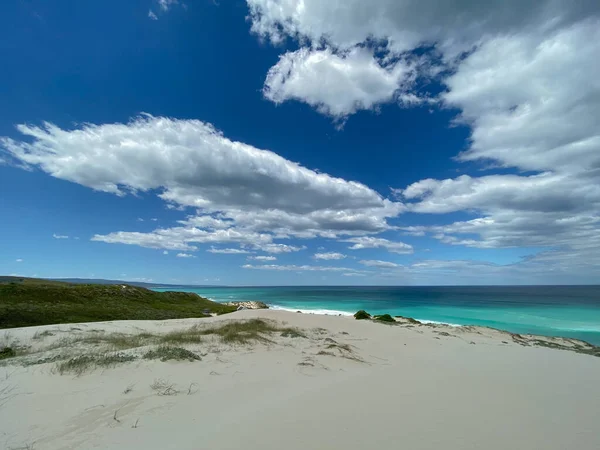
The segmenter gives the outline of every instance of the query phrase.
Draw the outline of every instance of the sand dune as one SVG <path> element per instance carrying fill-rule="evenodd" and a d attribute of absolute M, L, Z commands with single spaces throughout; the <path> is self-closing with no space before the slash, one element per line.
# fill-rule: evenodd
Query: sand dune
<path fill-rule="evenodd" d="M 310 315 L 279 311 L 258 310 L 211 318 L 161 321 L 126 321 L 23 328 L 0 333 L 0 339 L 29 347 L 27 355 L 5 361 L 0 368 L 0 448 L 67 449 L 304 449 L 368 449 L 372 448 L 443 449 L 599 449 L 600 441 L 596 420 L 600 417 L 600 358 L 569 351 L 525 346 L 509 334 L 481 328 L 464 329 L 410 325 L 391 326 L 344 317 Z M 152 337 L 198 325 L 197 332 L 229 322 L 254 318 L 272 319 L 278 328 L 294 327 L 301 333 L 271 332 L 262 343 L 230 344 L 217 335 L 203 334 L 201 342 L 181 344 L 202 360 L 166 362 L 142 359 Z M 101 338 L 117 333 L 144 334 L 139 347 L 119 350 L 118 354 L 132 359 L 108 368 L 92 367 L 80 374 L 58 369 L 62 358 L 96 354 L 107 344 Z"/>

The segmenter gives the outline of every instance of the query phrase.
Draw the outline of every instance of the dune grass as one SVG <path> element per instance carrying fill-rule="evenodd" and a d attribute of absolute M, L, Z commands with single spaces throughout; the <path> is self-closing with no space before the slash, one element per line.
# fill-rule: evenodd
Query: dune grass
<path fill-rule="evenodd" d="M 119 353 L 115 354 L 106 353 L 104 354 L 89 354 L 77 356 L 61 362 L 57 363 L 56 368 L 59 374 L 72 374 L 79 375 L 97 368 L 109 368 L 117 366 L 119 364 L 132 361 L 136 359 L 134 355 L 128 355 Z"/>
<path fill-rule="evenodd" d="M 165 345 L 152 350 L 151 350 L 144 354 L 144 359 L 158 359 L 164 362 L 174 360 L 184 361 L 188 361 L 192 362 L 197 360 L 201 360 L 201 357 L 195 353 L 181 347 L 176 347 Z"/>
<path fill-rule="evenodd" d="M 144 288 L 126 285 L 74 284 L 44 280 L 11 278 L 3 277 L 0 281 L 0 328 L 7 328 L 64 323 L 74 323 L 116 320 L 159 320 L 181 318 L 206 317 L 205 312 L 222 314 L 235 311 L 237 307 L 218 304 L 193 293 L 177 292 L 157 292 Z"/>
<path fill-rule="evenodd" d="M 12 363 L 26 366 L 50 363 L 56 363 L 56 371 L 61 374 L 72 374 L 79 375 L 100 368 L 109 368 L 140 358 L 162 360 L 197 361 L 202 359 L 197 353 L 185 348 L 186 345 L 196 346 L 206 343 L 214 343 L 215 337 L 222 343 L 232 345 L 250 345 L 254 343 L 269 344 L 275 342 L 270 338 L 274 333 L 286 338 L 308 338 L 300 329 L 279 326 L 276 322 L 260 319 L 252 319 L 242 321 L 227 321 L 202 327 L 198 325 L 192 327 L 163 334 L 141 333 L 137 334 L 109 333 L 100 332 L 57 340 L 51 344 L 30 352 L 14 353 L 12 348 L 5 351 L 0 358 L 4 357 L 3 366 L 10 357 Z M 60 351 L 49 354 L 47 352 L 55 350 Z M 126 350 L 133 350 L 133 352 L 122 353 Z"/>

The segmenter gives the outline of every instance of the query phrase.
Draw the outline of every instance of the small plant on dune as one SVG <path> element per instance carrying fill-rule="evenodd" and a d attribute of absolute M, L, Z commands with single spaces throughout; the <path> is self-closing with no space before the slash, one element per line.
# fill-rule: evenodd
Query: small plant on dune
<path fill-rule="evenodd" d="M 9 347 L 5 347 L 1 349 L 0 350 L 0 360 L 11 358 L 16 356 L 16 352 L 13 348 Z"/>
<path fill-rule="evenodd" d="M 409 317 L 399 316 L 395 316 L 395 318 L 400 319 L 401 319 L 401 321 L 407 322 L 411 324 L 417 325 L 421 324 L 421 322 L 413 318 Z"/>
<path fill-rule="evenodd" d="M 89 336 L 73 339 L 70 343 L 75 344 L 79 343 L 95 345 L 105 345 L 114 349 L 121 350 L 136 348 L 154 343 L 157 340 L 157 336 L 147 333 L 143 333 L 132 335 L 120 333 L 104 334 L 97 333 Z"/>
<path fill-rule="evenodd" d="M 163 362 L 173 360 L 186 360 L 192 362 L 192 361 L 201 360 L 200 356 L 186 349 L 179 347 L 165 346 L 161 346 L 156 349 L 148 351 L 144 356 L 144 359 L 159 359 Z"/>
<path fill-rule="evenodd" d="M 296 338 L 306 338 L 306 335 L 305 335 L 298 330 L 291 328 L 290 329 L 286 329 L 281 332 L 281 336 L 283 337 Z"/>
<path fill-rule="evenodd" d="M 352 352 L 352 348 L 347 344 L 332 343 L 327 346 L 327 349 L 338 349 L 339 351 L 343 351 L 351 353 Z"/>
<path fill-rule="evenodd" d="M 171 383 L 166 380 L 160 379 L 156 379 L 150 386 L 151 389 L 157 392 L 158 395 L 165 396 L 170 396 L 178 394 L 179 390 L 176 389 L 174 384 Z"/>
<path fill-rule="evenodd" d="M 197 325 L 192 327 L 184 330 L 178 331 L 174 331 L 160 337 L 161 342 L 168 344 L 197 344 L 202 342 L 202 335 Z"/>
<path fill-rule="evenodd" d="M 39 331 L 34 334 L 32 338 L 34 340 L 40 340 L 46 337 L 53 336 L 56 334 L 48 330 L 44 330 L 46 331 Z"/>
<path fill-rule="evenodd" d="M 198 330 L 201 335 L 215 335 L 219 337 L 222 342 L 233 344 L 248 344 L 255 342 L 271 343 L 272 342 L 267 336 L 279 331 L 284 337 L 306 337 L 303 333 L 294 328 L 278 328 L 275 324 L 265 320 L 259 319 L 250 319 L 252 320 L 242 321 L 228 322 L 217 327 Z"/>
<path fill-rule="evenodd" d="M 395 319 L 388 314 L 384 314 L 382 315 L 377 315 L 372 318 L 376 321 L 390 323 L 394 323 L 396 322 Z"/>
<path fill-rule="evenodd" d="M 371 315 L 365 311 L 364 310 L 360 310 L 354 314 L 355 319 L 360 320 L 371 319 Z"/>
<path fill-rule="evenodd" d="M 134 356 L 117 353 L 118 354 L 80 355 L 65 361 L 59 362 L 57 365 L 57 370 L 60 374 L 71 373 L 78 375 L 97 368 L 109 368 L 114 367 L 119 364 L 132 361 L 136 359 Z"/>

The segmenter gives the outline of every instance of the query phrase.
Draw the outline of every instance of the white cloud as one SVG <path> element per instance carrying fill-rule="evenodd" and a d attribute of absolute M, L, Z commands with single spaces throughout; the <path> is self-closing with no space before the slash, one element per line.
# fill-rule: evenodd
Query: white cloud
<path fill-rule="evenodd" d="M 179 0 L 158 0 L 158 3 L 161 10 L 166 12 L 167 11 L 174 5 L 175 5 L 179 4 Z"/>
<path fill-rule="evenodd" d="M 105 235 L 96 235 L 92 237 L 92 241 L 127 244 L 150 248 L 173 250 L 197 250 L 197 246 L 192 244 L 241 243 L 255 246 L 263 245 L 273 253 L 295 251 L 296 247 L 279 244 L 271 244 L 271 235 L 240 231 L 233 229 L 209 231 L 191 227 L 175 227 L 164 229 L 158 229 L 148 233 L 134 232 L 116 232 Z"/>
<path fill-rule="evenodd" d="M 261 255 L 257 256 L 249 256 L 248 259 L 250 259 L 260 261 L 273 261 L 277 260 L 277 257 L 273 256 L 270 256 Z"/>
<path fill-rule="evenodd" d="M 294 246 L 285 244 L 270 243 L 266 244 L 256 244 L 255 247 L 257 250 L 261 250 L 270 253 L 279 254 L 284 253 L 288 253 L 300 251 L 307 248 L 304 246 Z"/>
<path fill-rule="evenodd" d="M 449 89 L 443 98 L 447 103 L 462 110 L 461 118 L 473 127 L 472 146 L 459 157 L 467 161 L 487 159 L 506 166 L 536 171 L 555 171 L 566 173 L 594 168 L 600 161 L 600 133 L 595 118 L 600 112 L 600 100 L 594 94 L 600 87 L 595 75 L 600 69 L 600 60 L 596 57 L 600 52 L 600 19 L 579 23 L 544 36 L 527 33 L 499 37 L 488 41 L 462 62 L 455 74 L 445 81 Z"/>
<path fill-rule="evenodd" d="M 191 255 L 193 254 L 183 253 L 179 253 L 175 256 L 181 258 L 194 258 L 197 256 Z"/>
<path fill-rule="evenodd" d="M 163 255 L 167 255 L 170 253 L 166 250 L 164 250 L 163 253 Z"/>
<path fill-rule="evenodd" d="M 219 248 L 211 247 L 211 248 L 207 250 L 207 251 L 211 253 L 226 254 L 247 254 L 251 253 L 250 251 L 242 249 L 232 248 Z"/>
<path fill-rule="evenodd" d="M 334 252 L 327 252 L 323 253 L 317 253 L 313 255 L 314 259 L 327 260 L 338 260 L 346 258 L 346 255 L 340 253 Z"/>
<path fill-rule="evenodd" d="M 343 273 L 342 276 L 351 277 L 363 277 L 367 275 L 368 274 L 359 273 L 355 272 L 351 272 L 349 273 Z"/>
<path fill-rule="evenodd" d="M 396 268 L 401 266 L 395 263 L 390 262 L 386 261 L 376 260 L 360 260 L 359 263 L 369 267 L 391 268 Z"/>
<path fill-rule="evenodd" d="M 574 8 L 568 3 L 552 0 L 525 2 L 518 0 L 490 0 L 483 5 L 478 2 L 467 2 L 460 0 L 437 1 L 409 0 L 372 0 L 367 3 L 361 0 L 326 1 L 317 0 L 247 0 L 250 11 L 253 32 L 278 43 L 287 36 L 307 40 L 316 44 L 322 42 L 335 47 L 348 49 L 371 39 L 396 53 L 410 50 L 425 44 L 438 43 L 442 50 L 453 55 L 468 49 L 481 40 L 500 33 L 509 34 L 522 29 L 547 29 L 570 24 L 598 11 L 598 4 L 592 1 Z"/>
<path fill-rule="evenodd" d="M 438 226 L 408 227 L 408 233 L 428 233 L 445 244 L 484 248 L 529 247 L 551 249 L 521 263 L 522 267 L 532 267 L 534 263 L 540 272 L 597 271 L 600 251 L 600 130 L 597 119 L 600 115 L 600 86 L 595 75 L 600 71 L 600 64 L 595 56 L 600 54 L 600 22 L 595 18 L 542 34 L 525 32 L 489 39 L 462 62 L 454 74 L 447 79 L 448 91 L 443 95 L 446 103 L 461 110 L 460 120 L 472 126 L 471 146 L 458 157 L 462 160 L 490 162 L 496 166 L 513 167 L 534 174 L 469 176 L 443 180 L 426 179 L 408 186 L 401 194 L 410 201 L 408 208 L 414 212 L 441 213 L 467 210 L 481 217 Z"/>
<path fill-rule="evenodd" d="M 519 0 L 494 0 L 486 2 L 484 8 L 481 3 L 456 0 L 437 2 L 417 0 L 372 0 L 367 4 L 362 0 L 327 1 L 317 0 L 247 0 L 253 32 L 278 44 L 287 37 L 295 39 L 307 48 L 285 54 L 269 72 L 265 86 L 266 97 L 278 102 L 294 99 L 306 102 L 321 112 L 336 117 L 343 117 L 360 109 L 369 109 L 379 103 L 392 100 L 400 92 L 406 103 L 419 101 L 417 95 L 409 90 L 415 75 L 410 65 L 402 62 L 407 53 L 423 47 L 435 47 L 433 59 L 427 53 L 418 68 L 420 75 L 426 78 L 438 75 L 445 69 L 452 70 L 461 63 L 460 55 L 478 48 L 499 37 L 514 36 L 524 32 L 531 36 L 544 37 L 558 29 L 566 29 L 588 17 L 597 17 L 600 9 L 597 2 L 585 2 L 577 7 L 571 7 L 568 3 L 554 0 L 542 0 L 535 2 L 523 2 Z M 499 55 L 498 61 L 506 61 L 506 71 L 518 63 L 508 53 Z M 501 78 L 491 77 L 487 80 L 477 79 L 471 85 L 475 91 L 480 81 L 484 85 Z M 517 55 L 523 50 L 516 46 L 514 50 Z"/>
<path fill-rule="evenodd" d="M 142 222 L 144 222 L 144 219 L 143 218 L 139 218 L 138 216 L 137 221 Z"/>
<path fill-rule="evenodd" d="M 23 259 L 19 258 L 15 260 L 17 261 L 15 262 L 21 263 L 19 262 L 23 262 Z"/>
<path fill-rule="evenodd" d="M 300 272 L 309 271 L 322 271 L 355 273 L 360 271 L 351 268 L 324 266 L 300 265 L 256 265 L 246 264 L 241 267 L 245 269 L 262 270 L 285 271 L 296 271 Z"/>
<path fill-rule="evenodd" d="M 219 218 L 214 217 L 210 215 L 203 215 L 199 211 L 199 215 L 193 216 L 188 216 L 188 219 L 177 221 L 181 224 L 185 226 L 195 227 L 199 228 L 212 230 L 219 229 L 227 229 L 232 227 L 236 224 L 231 220 L 226 220 Z"/>
<path fill-rule="evenodd" d="M 155 222 L 159 220 L 156 218 L 151 218 L 150 220 Z"/>
<path fill-rule="evenodd" d="M 343 242 L 353 243 L 354 245 L 350 246 L 349 249 L 354 250 L 374 248 L 383 248 L 390 252 L 401 254 L 409 254 L 413 253 L 413 248 L 411 245 L 401 242 L 394 242 L 386 239 L 367 236 L 362 237 L 357 237 L 343 240 Z"/>
<path fill-rule="evenodd" d="M 156 14 L 151 10 L 149 10 L 148 13 L 148 17 L 152 20 L 158 20 L 158 18 Z"/>
<path fill-rule="evenodd" d="M 236 242 L 253 245 L 271 244 L 272 240 L 290 237 L 312 238 L 318 236 L 333 238 L 342 235 L 362 235 L 391 229 L 386 220 L 397 216 L 403 209 L 403 204 L 386 199 L 365 185 L 308 169 L 268 151 L 229 140 L 209 124 L 200 121 L 159 118 L 145 115 L 125 124 L 85 125 L 75 130 L 64 130 L 46 122 L 42 127 L 20 125 L 16 128 L 27 137 L 22 141 L 6 138 L 0 139 L 0 145 L 20 164 L 37 167 L 51 175 L 101 191 L 121 196 L 136 192 L 157 191 L 159 196 L 171 206 L 196 208 L 196 215 L 179 222 L 182 226 L 145 233 L 122 231 L 93 237 L 104 242 L 119 242 L 177 250 L 188 250 L 192 247 L 185 242 Z M 219 234 L 218 229 L 233 234 L 232 228 L 241 236 L 238 240 Z M 200 236 L 201 240 L 175 239 L 175 235 Z"/>
<path fill-rule="evenodd" d="M 409 201 L 408 209 L 417 213 L 445 213 L 465 211 L 476 218 L 437 226 L 407 227 L 404 231 L 414 236 L 430 235 L 446 244 L 488 248 L 513 247 L 544 247 L 548 250 L 520 263 L 521 268 L 537 267 L 541 270 L 565 271 L 570 257 L 587 266 L 588 273 L 595 269 L 600 251 L 600 147 L 600 86 L 597 75 L 600 71 L 600 2 L 583 2 L 574 7 L 567 2 L 544 0 L 533 2 L 494 0 L 482 3 L 453 0 L 435 3 L 419 0 L 372 0 L 368 5 L 360 0 L 322 2 L 318 0 L 248 0 L 253 33 L 277 43 L 290 36 L 307 48 L 296 56 L 284 54 L 279 86 L 282 100 L 294 98 L 311 104 L 326 114 L 330 114 L 314 97 L 317 88 L 301 89 L 306 81 L 314 81 L 314 72 L 308 71 L 310 56 L 332 56 L 324 59 L 326 67 L 359 48 L 376 55 L 373 63 L 381 69 L 362 73 L 378 87 L 381 71 L 395 62 L 405 60 L 407 53 L 422 46 L 435 47 L 433 52 L 425 51 L 415 67 L 419 76 L 436 78 L 448 87 L 438 97 L 440 104 L 459 111 L 457 122 L 472 127 L 468 149 L 459 155 L 458 160 L 485 164 L 487 169 L 511 169 L 518 174 L 467 175 L 445 180 L 426 179 L 392 192 Z M 326 79 L 327 85 L 346 82 L 346 77 L 365 64 L 347 57 L 342 63 L 352 67 Z M 362 98 L 349 88 L 349 97 L 331 90 L 330 105 L 349 104 Z M 365 242 L 355 242 L 354 248 L 365 248 Z"/>
<path fill-rule="evenodd" d="M 58 239 L 68 239 L 69 237 L 70 236 L 66 235 L 53 234 L 53 238 Z"/>
<path fill-rule="evenodd" d="M 335 54 L 330 48 L 320 50 L 303 48 L 294 52 L 288 52 L 281 56 L 277 64 L 270 69 L 267 75 L 263 92 L 266 98 L 276 103 L 280 103 L 292 99 L 303 101 L 316 108 L 319 112 L 339 119 L 362 109 L 369 110 L 379 104 L 397 99 L 402 100 L 401 92 L 410 87 L 415 77 L 415 70 L 413 66 L 404 61 L 396 61 L 382 67 L 369 50 L 362 48 L 355 48 L 347 52 Z"/>

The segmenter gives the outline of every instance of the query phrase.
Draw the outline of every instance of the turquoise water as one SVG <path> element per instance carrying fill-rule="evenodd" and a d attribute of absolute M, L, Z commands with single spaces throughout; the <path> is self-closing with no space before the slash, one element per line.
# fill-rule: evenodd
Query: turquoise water
<path fill-rule="evenodd" d="M 328 314 L 350 314 L 362 309 L 374 314 L 387 313 L 415 318 L 419 320 L 462 325 L 478 325 L 492 327 L 513 332 L 576 338 L 600 345 L 600 286 L 570 286 L 478 287 L 225 287 L 172 287 L 156 290 L 177 290 L 195 293 L 219 302 L 241 300 L 253 300 L 262 301 L 276 308 Z"/>

